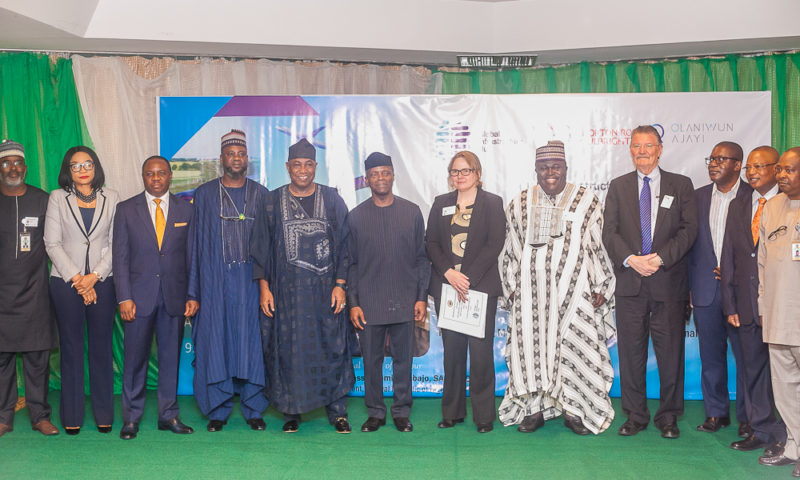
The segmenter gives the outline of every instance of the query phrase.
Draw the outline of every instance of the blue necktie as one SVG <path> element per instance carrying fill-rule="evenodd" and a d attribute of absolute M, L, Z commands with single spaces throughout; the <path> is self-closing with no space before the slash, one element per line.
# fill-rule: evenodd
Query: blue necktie
<path fill-rule="evenodd" d="M 641 254 L 644 255 L 651 253 L 652 244 L 651 225 L 651 201 L 650 178 L 646 176 L 644 178 L 639 201 L 639 203 L 642 243 L 642 249 Z"/>

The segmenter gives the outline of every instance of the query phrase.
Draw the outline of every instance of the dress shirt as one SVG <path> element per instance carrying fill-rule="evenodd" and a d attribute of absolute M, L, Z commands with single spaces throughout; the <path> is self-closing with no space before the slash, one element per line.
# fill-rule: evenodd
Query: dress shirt
<path fill-rule="evenodd" d="M 146 200 L 150 216 L 155 228 L 156 203 L 152 200 L 156 199 L 160 199 L 161 201 L 159 205 L 164 213 L 165 222 L 168 217 L 169 203 L 169 198 L 170 196 L 169 191 L 160 197 L 156 197 L 145 191 Z"/>
<path fill-rule="evenodd" d="M 712 190 L 709 214 L 709 226 L 717 265 L 719 265 L 724 236 L 726 222 L 728 210 L 730 203 L 736 196 L 741 184 L 741 179 L 737 179 L 736 183 L 728 192 L 724 193 L 719 190 L 716 184 L 712 184 Z"/>
<path fill-rule="evenodd" d="M 752 193 L 752 198 L 751 202 L 752 206 L 751 211 L 751 223 L 755 216 L 756 212 L 758 208 L 759 200 L 762 196 L 755 188 Z M 768 201 L 772 198 L 779 193 L 779 188 L 776 183 L 763 197 Z"/>
<path fill-rule="evenodd" d="M 647 175 L 650 179 L 651 205 L 651 238 L 653 237 L 656 225 L 657 211 L 658 213 L 660 194 L 660 169 L 657 165 L 656 168 Z M 637 170 L 638 189 L 638 193 L 640 197 L 643 186 L 645 174 Z"/>

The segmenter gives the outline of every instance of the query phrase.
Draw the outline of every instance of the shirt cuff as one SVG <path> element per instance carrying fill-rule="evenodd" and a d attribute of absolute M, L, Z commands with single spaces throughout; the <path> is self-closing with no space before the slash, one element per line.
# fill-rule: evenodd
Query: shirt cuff
<path fill-rule="evenodd" d="M 623 264 L 625 267 L 630 268 L 630 266 L 628 262 L 629 258 L 630 258 L 634 255 L 629 255 L 624 259 Z"/>

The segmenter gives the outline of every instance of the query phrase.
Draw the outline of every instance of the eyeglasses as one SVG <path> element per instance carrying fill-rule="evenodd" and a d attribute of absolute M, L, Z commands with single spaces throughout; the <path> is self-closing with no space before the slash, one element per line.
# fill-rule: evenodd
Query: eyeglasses
<path fill-rule="evenodd" d="M 452 177 L 456 177 L 460 175 L 463 176 L 467 176 L 476 171 L 472 168 L 465 168 L 463 169 L 450 169 L 448 174 Z"/>
<path fill-rule="evenodd" d="M 770 233 L 767 238 L 771 241 L 776 239 L 779 236 L 785 234 L 788 228 L 786 225 L 782 225 L 777 229 Z"/>
<path fill-rule="evenodd" d="M 746 165 L 744 168 L 745 171 L 751 171 L 749 170 L 757 171 L 761 171 L 772 165 L 774 165 L 778 162 L 774 162 L 772 163 L 765 164 L 751 165 Z"/>
<path fill-rule="evenodd" d="M 226 151 L 228 152 L 224 152 L 223 156 L 227 159 L 231 159 L 236 158 L 243 159 L 248 157 L 246 156 L 248 156 L 246 151 Z"/>
<path fill-rule="evenodd" d="M 89 171 L 93 170 L 94 166 L 93 162 L 89 160 L 86 161 L 82 163 L 80 163 L 70 164 L 70 168 L 72 172 L 79 172 L 82 168 L 88 171 Z"/>
<path fill-rule="evenodd" d="M 4 160 L 1 164 L 0 162 L 0 167 L 4 169 L 7 169 L 13 166 L 14 167 L 19 167 L 24 165 L 24 160 L 18 159 L 13 161 L 8 160 Z"/>
<path fill-rule="evenodd" d="M 717 156 L 709 156 L 704 159 L 706 165 L 711 165 L 711 163 L 715 163 L 719 165 L 726 161 L 730 160 L 731 161 L 739 161 L 739 159 L 733 157 Z"/>
<path fill-rule="evenodd" d="M 647 150 L 651 150 L 661 145 L 659 144 L 654 144 L 650 143 L 644 144 L 640 144 L 636 143 L 638 144 L 631 144 L 631 149 L 634 150 L 639 150 L 643 147 Z"/>

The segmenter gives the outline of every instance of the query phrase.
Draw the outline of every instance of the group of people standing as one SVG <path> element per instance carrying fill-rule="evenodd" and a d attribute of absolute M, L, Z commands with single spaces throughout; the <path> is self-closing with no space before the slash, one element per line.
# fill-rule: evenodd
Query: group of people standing
<path fill-rule="evenodd" d="M 501 198 L 482 189 L 480 159 L 470 151 L 457 152 L 446 167 L 451 191 L 434 199 L 426 225 L 418 206 L 392 193 L 395 174 L 391 157 L 376 151 L 365 159 L 365 180 L 372 196 L 350 212 L 335 189 L 315 183 L 316 148 L 304 138 L 290 147 L 286 166 L 291 183 L 272 191 L 247 178 L 248 158 L 245 133 L 235 129 L 221 137 L 220 176 L 195 190 L 193 205 L 169 193 L 171 166 L 165 157 L 151 156 L 141 166 L 145 192 L 125 201 L 105 185 L 100 158 L 88 147 L 72 147 L 63 157 L 58 189 L 49 195 L 26 183 L 23 145 L 8 140 L 0 144 L 0 200 L 6 227 L 0 230 L 3 276 L 0 281 L 0 436 L 12 430 L 16 399 L 15 352 L 23 352 L 26 394 L 34 429 L 56 435 L 46 398 L 49 350 L 61 343 L 61 422 L 67 433 L 78 434 L 84 421 L 84 333 L 87 339 L 92 407 L 98 431 L 111 432 L 113 420 L 112 322 L 116 305 L 125 324 L 121 439 L 136 438 L 143 411 L 147 364 L 154 332 L 158 341 L 158 429 L 192 433 L 179 419 L 176 398 L 179 353 L 185 317 L 194 317 L 195 395 L 210 432 L 223 430 L 238 394 L 247 425 L 264 431 L 263 413 L 270 404 L 284 415 L 284 432 L 297 432 L 304 413 L 323 406 L 336 432 L 350 433 L 345 399 L 354 382 L 352 358 L 359 350 L 364 359 L 366 420 L 360 430 L 371 433 L 387 422 L 382 385 L 383 356 L 392 356 L 394 393 L 391 416 L 398 431 L 410 432 L 412 354 L 415 322 L 425 321 L 429 293 L 440 311 L 445 286 L 466 302 L 474 291 L 487 296 L 483 336 L 442 329 L 445 369 L 440 428 L 451 428 L 465 420 L 467 382 L 477 431 L 490 432 L 496 417 L 492 344 L 497 301 L 510 312 L 506 353 L 510 379 L 498 413 L 502 423 L 530 433 L 563 413 L 565 425 L 577 434 L 600 433 L 609 427 L 615 414 L 607 394 L 614 378 L 607 343 L 617 334 L 623 410 L 627 417 L 618 434 L 633 436 L 649 424 L 645 382 L 648 342 L 652 339 L 659 370 L 661 404 L 653 420 L 665 438 L 678 438 L 677 417 L 683 414 L 684 327 L 693 307 L 699 336 L 706 421 L 697 430 L 713 432 L 730 424 L 725 358 L 729 339 L 737 362 L 737 417 L 741 439 L 730 446 L 741 451 L 767 447 L 759 462 L 770 465 L 793 464 L 798 458 L 800 353 L 792 280 L 800 276 L 800 148 L 780 154 L 770 147 L 758 147 L 747 157 L 745 184 L 740 177 L 745 155 L 733 141 L 717 144 L 706 161 L 712 183 L 695 191 L 689 178 L 660 169 L 661 137 L 652 126 L 633 129 L 629 149 L 636 170 L 611 181 L 605 205 L 587 188 L 568 183 L 564 143 L 554 140 L 536 150 L 537 184 L 519 193 L 505 209 Z M 60 336 L 51 320 L 53 306 Z M 47 257 L 53 262 L 48 283 Z"/>

